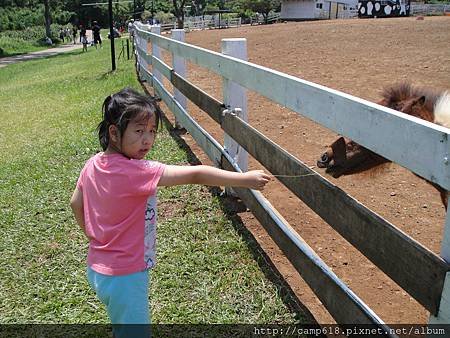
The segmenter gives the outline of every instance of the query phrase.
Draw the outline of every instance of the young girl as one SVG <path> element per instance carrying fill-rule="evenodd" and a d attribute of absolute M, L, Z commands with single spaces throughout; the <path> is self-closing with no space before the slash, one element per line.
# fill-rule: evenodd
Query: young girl
<path fill-rule="evenodd" d="M 86 51 L 87 53 L 88 39 L 87 41 L 87 36 L 84 34 L 81 39 L 83 46 L 83 52 L 85 52 Z"/>
<path fill-rule="evenodd" d="M 95 155 L 87 161 L 81 173 L 71 200 L 71 206 L 77 221 L 89 240 L 88 263 L 88 280 L 98 297 L 105 305 L 112 324 L 150 324 L 148 296 L 148 269 L 155 266 L 156 214 L 156 194 L 158 186 L 170 186 L 186 184 L 200 184 L 214 186 L 234 186 L 262 190 L 270 177 L 261 170 L 237 173 L 202 165 L 196 166 L 182 166 L 168 165 L 143 159 L 153 146 L 161 117 L 159 108 L 154 100 L 142 95 L 131 89 L 127 88 L 106 98 L 103 104 L 103 119 L 98 127 L 99 141 L 104 151 Z"/>

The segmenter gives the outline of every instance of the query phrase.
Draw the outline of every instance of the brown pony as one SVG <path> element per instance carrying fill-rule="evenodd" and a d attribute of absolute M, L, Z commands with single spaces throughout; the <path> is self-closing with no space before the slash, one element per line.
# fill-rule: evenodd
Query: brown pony
<path fill-rule="evenodd" d="M 447 92 L 441 92 L 427 88 L 415 87 L 408 83 L 401 83 L 385 88 L 382 94 L 382 100 L 377 103 L 379 104 L 416 117 L 450 128 L 450 94 Z M 317 162 L 318 167 L 322 168 L 326 168 L 326 172 L 336 178 L 345 175 L 349 175 L 365 171 L 379 166 L 390 161 L 353 141 L 344 137 L 340 137 L 330 146 Z M 447 209 L 447 191 L 443 188 L 436 184 L 428 181 L 432 185 L 440 192 L 443 204 Z"/>

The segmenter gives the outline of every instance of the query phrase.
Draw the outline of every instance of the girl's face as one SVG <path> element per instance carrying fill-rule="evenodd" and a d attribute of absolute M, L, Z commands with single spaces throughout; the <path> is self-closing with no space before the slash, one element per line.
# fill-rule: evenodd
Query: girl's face
<path fill-rule="evenodd" d="M 145 157 L 152 147 L 156 136 L 156 118 L 154 114 L 150 118 L 146 117 L 145 118 L 139 117 L 134 119 L 129 122 L 121 140 L 120 137 L 113 137 L 112 139 L 118 149 L 125 155 L 130 158 L 137 159 L 143 159 Z M 114 138 L 118 140 L 118 142 L 114 142 Z"/>

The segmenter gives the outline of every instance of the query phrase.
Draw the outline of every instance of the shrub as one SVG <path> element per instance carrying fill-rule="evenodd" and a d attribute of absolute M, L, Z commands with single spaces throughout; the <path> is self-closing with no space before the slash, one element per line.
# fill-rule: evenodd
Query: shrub
<path fill-rule="evenodd" d="M 38 5 L 35 9 L 27 8 L 8 7 L 4 8 L 0 11 L 0 31 L 11 30 L 21 30 L 33 26 L 44 25 L 44 9 L 43 5 Z"/>
<path fill-rule="evenodd" d="M 173 22 L 174 16 L 172 13 L 168 13 L 160 11 L 156 13 L 155 18 L 161 23 L 169 23 Z"/>

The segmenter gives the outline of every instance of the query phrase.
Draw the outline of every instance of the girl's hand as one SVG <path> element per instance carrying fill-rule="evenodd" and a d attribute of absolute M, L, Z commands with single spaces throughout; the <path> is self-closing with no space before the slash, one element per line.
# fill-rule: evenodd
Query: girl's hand
<path fill-rule="evenodd" d="M 246 176 L 246 180 L 248 184 L 247 187 L 251 189 L 259 190 L 263 190 L 265 186 L 270 180 L 271 179 L 269 175 L 267 174 L 262 170 L 253 170 L 245 173 L 243 174 Z"/>

